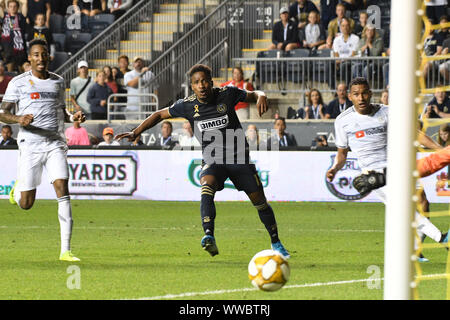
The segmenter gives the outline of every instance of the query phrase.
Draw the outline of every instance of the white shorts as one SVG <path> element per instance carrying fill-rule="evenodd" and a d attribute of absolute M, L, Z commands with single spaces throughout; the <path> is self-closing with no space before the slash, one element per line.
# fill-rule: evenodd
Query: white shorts
<path fill-rule="evenodd" d="M 51 183 L 58 179 L 68 180 L 69 178 L 67 155 L 67 149 L 63 147 L 59 147 L 46 152 L 34 152 L 27 148 L 19 148 L 18 166 L 17 173 L 17 178 L 18 182 L 16 188 L 17 191 L 27 191 L 36 189 L 40 185 L 43 169 L 44 167 L 47 172 L 48 178 Z"/>

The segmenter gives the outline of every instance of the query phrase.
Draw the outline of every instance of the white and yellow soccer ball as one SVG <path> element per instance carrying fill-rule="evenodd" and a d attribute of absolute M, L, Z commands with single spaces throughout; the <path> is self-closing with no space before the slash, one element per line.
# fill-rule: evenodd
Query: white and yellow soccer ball
<path fill-rule="evenodd" d="M 286 259 L 279 253 L 273 250 L 264 250 L 257 253 L 251 260 L 248 266 L 248 274 L 251 281 L 252 285 L 261 290 L 268 291 L 275 291 L 280 289 L 289 280 L 290 274 L 290 268 Z"/>

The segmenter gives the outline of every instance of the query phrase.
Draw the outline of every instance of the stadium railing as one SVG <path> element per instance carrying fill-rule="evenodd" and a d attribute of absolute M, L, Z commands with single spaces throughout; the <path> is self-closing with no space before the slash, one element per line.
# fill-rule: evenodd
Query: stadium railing
<path fill-rule="evenodd" d="M 82 48 L 56 70 L 55 72 L 59 74 L 65 79 L 67 88 L 70 84 L 70 80 L 77 76 L 77 63 L 81 60 L 86 60 L 90 65 L 101 64 L 117 65 L 117 58 L 121 55 L 125 55 L 129 56 L 130 60 L 135 56 L 142 56 L 147 60 L 152 61 L 158 56 L 182 33 L 190 29 L 195 23 L 205 13 L 205 4 L 198 6 L 194 6 L 190 9 L 183 6 L 183 12 L 181 12 L 182 3 L 177 0 L 175 4 L 171 4 L 164 0 L 140 0 L 122 16 L 104 30 L 96 35 L 89 43 Z M 194 14 L 194 21 L 185 21 L 186 9 Z M 171 12 L 164 14 L 158 14 L 164 5 Z M 171 6 L 175 5 L 175 11 Z"/>
<path fill-rule="evenodd" d="M 133 115 L 138 116 L 138 120 L 143 120 L 154 112 L 158 110 L 159 104 L 158 95 L 151 93 L 127 94 L 121 93 L 123 94 L 113 94 L 108 97 L 107 104 L 107 121 L 109 124 L 113 120 L 123 120 L 127 118 L 127 115 Z M 131 105 L 125 100 L 131 97 L 135 97 L 139 98 L 138 107 L 140 111 L 132 111 L 126 110 L 126 106 Z"/>

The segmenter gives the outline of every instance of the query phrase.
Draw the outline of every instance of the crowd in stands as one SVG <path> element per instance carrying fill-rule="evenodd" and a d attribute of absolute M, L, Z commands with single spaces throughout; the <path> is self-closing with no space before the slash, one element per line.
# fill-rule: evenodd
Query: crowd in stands
<path fill-rule="evenodd" d="M 15 75 L 24 71 L 23 65 L 27 60 L 27 46 L 30 41 L 37 38 L 44 39 L 48 42 L 51 59 L 50 70 L 54 70 L 68 59 L 70 55 L 74 53 L 83 46 L 108 24 L 123 15 L 133 4 L 133 0 L 12 0 L 0 0 L 0 24 L 2 32 L 1 39 L 1 59 L 8 72 Z M 81 23 L 77 24 L 71 23 L 73 15 L 79 15 Z M 106 18 L 102 20 L 90 20 L 95 15 L 101 15 Z M 76 37 L 80 34 L 87 34 L 87 37 Z"/>
<path fill-rule="evenodd" d="M 312 54 L 319 50 L 330 50 L 335 58 L 358 56 L 389 56 L 389 20 L 382 20 L 381 28 L 376 28 L 365 9 L 369 6 L 391 1 L 354 0 L 321 0 L 317 7 L 312 0 L 297 0 L 279 10 L 280 20 L 273 24 L 271 50 L 290 51 L 298 49 L 308 49 Z M 83 16 L 80 31 L 89 31 L 89 17 L 101 14 L 111 14 L 116 20 L 132 6 L 134 0 L 0 0 L 0 23 L 2 27 L 0 74 L 0 95 L 4 93 L 12 76 L 31 69 L 27 57 L 27 43 L 36 38 L 42 38 L 47 41 L 52 59 L 57 51 L 67 49 L 54 39 L 54 16 L 67 17 L 74 12 Z M 132 96 L 116 98 L 112 102 L 127 102 L 121 106 L 115 106 L 112 111 L 123 112 L 123 115 L 112 116 L 112 119 L 142 120 L 138 114 L 139 106 L 138 88 L 139 80 L 145 85 L 153 79 L 154 75 L 145 65 L 145 57 L 137 56 L 131 60 L 123 54 L 114 66 L 107 66 L 98 71 L 94 80 L 88 73 L 89 65 L 87 61 L 79 61 L 77 70 L 78 76 L 70 81 L 70 100 L 75 111 L 84 111 L 88 120 L 107 120 L 107 101 L 111 94 L 126 93 Z M 339 73 L 343 82 L 334 83 L 334 76 L 329 86 L 336 90 L 334 99 L 325 102 L 321 92 L 315 88 L 309 89 L 306 106 L 292 112 L 286 118 L 311 120 L 334 119 L 353 104 L 347 97 L 347 85 L 352 77 L 361 76 L 368 77 L 373 71 L 373 66 L 366 62 L 337 60 L 330 73 Z M 426 56 L 447 55 L 450 44 L 449 31 L 443 24 L 447 23 L 448 0 L 436 0 L 427 3 L 427 14 L 432 23 L 439 23 L 443 26 L 431 32 L 425 40 L 424 49 Z M 66 132 L 69 145 L 114 145 L 112 128 L 105 128 L 102 139 L 89 134 L 81 124 L 76 122 Z M 183 124 L 184 134 L 173 140 L 171 122 L 162 122 L 160 136 L 154 145 L 170 149 L 176 146 L 199 146 L 188 121 Z M 447 92 L 438 88 L 422 114 L 422 118 L 450 118 L 450 99 Z M 265 142 L 285 147 L 296 146 L 295 137 L 286 132 L 285 118 L 276 117 L 273 128 L 278 134 Z M 244 77 L 243 69 L 237 66 L 232 70 L 232 79 L 217 85 L 224 86 L 235 86 L 242 89 L 254 90 L 252 83 Z M 425 75 L 434 72 L 445 80 L 450 80 L 450 60 L 430 61 L 425 67 Z M 240 102 L 234 107 L 240 120 L 250 119 L 249 103 Z M 388 62 L 383 68 L 385 88 L 377 102 L 388 105 Z M 11 126 L 3 126 L 1 145 L 14 144 Z M 247 132 L 249 143 L 260 146 L 257 126 L 249 126 Z M 318 146 L 327 146 L 326 137 L 318 137 L 312 143 Z M 131 145 L 136 146 L 143 145 L 140 137 Z M 70 32 L 66 27 L 59 32 Z M 147 89 L 149 94 L 158 91 Z"/>

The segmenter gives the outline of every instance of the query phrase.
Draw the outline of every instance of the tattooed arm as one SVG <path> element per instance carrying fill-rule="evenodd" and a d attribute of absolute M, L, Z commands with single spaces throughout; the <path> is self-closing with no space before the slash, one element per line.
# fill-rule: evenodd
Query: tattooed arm
<path fill-rule="evenodd" d="M 16 104 L 12 102 L 2 102 L 1 106 L 0 107 L 0 122 L 3 122 L 9 124 L 19 123 L 21 126 L 25 127 L 29 125 L 33 120 L 33 116 L 32 114 L 28 114 L 20 116 L 15 115 L 11 113 Z"/>

